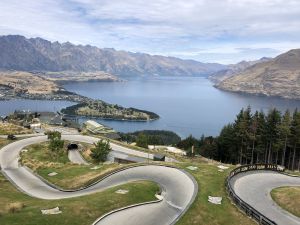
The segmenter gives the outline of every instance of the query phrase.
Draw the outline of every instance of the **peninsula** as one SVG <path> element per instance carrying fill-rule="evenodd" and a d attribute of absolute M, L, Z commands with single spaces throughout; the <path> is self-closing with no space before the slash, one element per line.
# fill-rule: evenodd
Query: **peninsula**
<path fill-rule="evenodd" d="M 63 114 L 71 115 L 99 117 L 100 118 L 121 120 L 140 121 L 145 121 L 154 120 L 160 118 L 157 114 L 150 112 L 133 108 L 127 108 L 117 105 L 110 104 L 100 100 L 95 100 L 66 90 L 58 83 L 62 81 L 69 81 L 64 76 L 57 80 L 56 80 L 53 75 L 51 79 L 41 75 L 28 72 L 12 71 L 2 71 L 0 74 L 0 100 L 22 99 L 45 100 L 64 100 L 77 103 L 77 104 L 62 110 Z M 84 79 L 77 76 L 78 79 Z M 107 78 L 110 75 L 106 75 Z"/>

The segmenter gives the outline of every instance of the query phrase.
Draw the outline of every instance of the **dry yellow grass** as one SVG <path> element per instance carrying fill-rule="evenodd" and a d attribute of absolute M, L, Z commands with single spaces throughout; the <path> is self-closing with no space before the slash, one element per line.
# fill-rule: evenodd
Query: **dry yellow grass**
<path fill-rule="evenodd" d="M 94 172 L 96 171 L 87 172 L 81 175 L 79 175 L 75 177 L 69 178 L 65 178 L 64 182 L 63 182 L 65 185 L 68 184 L 68 188 L 73 189 L 84 186 L 89 183 L 90 183 L 99 179 L 106 174 L 107 174 L 111 171 L 113 171 L 117 168 L 114 167 L 112 168 L 105 169 L 100 171 L 102 172 Z"/>
<path fill-rule="evenodd" d="M 9 203 L 6 208 L 6 211 L 10 213 L 15 213 L 21 211 L 25 206 L 25 204 L 21 202 L 12 202 L 14 203 Z"/>
<path fill-rule="evenodd" d="M 281 187 L 273 190 L 272 189 L 271 195 L 274 201 L 281 207 L 293 214 L 299 217 L 300 217 L 300 187 Z"/>
<path fill-rule="evenodd" d="M 4 71 L 6 72 L 0 72 L 1 80 L 0 78 L 0 83 L 1 85 L 5 85 L 13 89 L 17 92 L 22 92 L 24 91 L 31 94 L 45 94 L 54 92 L 59 90 L 60 89 L 58 85 L 54 82 L 41 77 L 37 75 L 34 75 L 28 72 L 12 71 L 14 72 L 8 71 Z"/>
<path fill-rule="evenodd" d="M 25 128 L 24 127 L 13 124 L 12 123 L 0 122 L 0 135 L 17 134 L 28 134 L 32 133 L 32 130 Z"/>
<path fill-rule="evenodd" d="M 21 161 L 22 165 L 24 165 L 30 168 L 31 170 L 36 171 L 41 168 L 50 168 L 57 169 L 62 167 L 66 164 L 55 162 L 44 162 L 34 159 L 30 159 L 26 158 L 28 159 L 22 159 Z M 71 164 L 70 162 L 69 164 Z"/>

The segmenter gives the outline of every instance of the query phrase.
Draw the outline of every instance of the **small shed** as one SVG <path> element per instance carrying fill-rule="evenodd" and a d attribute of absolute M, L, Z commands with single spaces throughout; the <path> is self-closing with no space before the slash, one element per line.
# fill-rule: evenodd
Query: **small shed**
<path fill-rule="evenodd" d="M 155 161 L 165 161 L 165 155 L 158 154 L 154 154 L 153 159 Z"/>

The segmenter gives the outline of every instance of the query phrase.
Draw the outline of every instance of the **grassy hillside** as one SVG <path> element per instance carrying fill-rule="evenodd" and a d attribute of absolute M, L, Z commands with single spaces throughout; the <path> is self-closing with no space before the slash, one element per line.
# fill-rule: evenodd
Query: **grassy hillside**
<path fill-rule="evenodd" d="M 278 96 L 286 98 L 300 99 L 300 49 L 296 49 L 280 55 L 273 59 L 269 61 L 256 64 L 237 74 L 227 79 L 216 86 L 224 90 L 236 92 L 240 92 L 252 94 L 271 96 Z"/>

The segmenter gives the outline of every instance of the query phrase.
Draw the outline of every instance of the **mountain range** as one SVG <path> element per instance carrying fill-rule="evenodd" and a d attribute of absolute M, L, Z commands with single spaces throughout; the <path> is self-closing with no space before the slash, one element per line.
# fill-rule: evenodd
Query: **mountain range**
<path fill-rule="evenodd" d="M 238 63 L 234 64 L 230 64 L 224 69 L 210 75 L 209 78 L 212 81 L 217 84 L 228 78 L 238 74 L 240 73 L 249 67 L 258 63 L 265 62 L 266 62 L 272 59 L 270 58 L 264 57 L 258 60 L 248 61 L 246 61 L 244 60 Z"/>
<path fill-rule="evenodd" d="M 165 76 L 207 76 L 218 71 L 226 68 L 226 66 L 215 63 L 203 63 L 192 60 L 183 60 L 178 58 L 155 55 L 151 55 L 142 53 L 135 53 L 123 51 L 119 51 L 108 48 L 100 48 L 88 45 L 75 45 L 69 42 L 64 43 L 52 42 L 39 38 L 32 38 L 28 39 L 22 36 L 16 35 L 9 35 L 7 36 L 0 36 L 0 68 L 3 70 L 8 70 L 50 72 L 70 71 L 85 72 L 91 72 L 100 71 L 121 77 Z"/>
<path fill-rule="evenodd" d="M 288 98 L 300 99 L 300 49 L 291 50 L 274 58 L 267 58 L 265 57 L 255 61 L 242 61 L 236 64 L 227 65 L 223 65 L 215 63 L 203 63 L 192 60 L 184 60 L 179 58 L 128 52 L 124 51 L 119 51 L 109 48 L 100 48 L 88 45 L 75 45 L 69 42 L 64 43 L 52 42 L 39 38 L 27 38 L 17 35 L 10 35 L 6 36 L 0 36 L 0 70 L 24 71 L 43 76 L 49 80 L 60 82 L 94 80 L 103 80 L 116 81 L 123 78 L 134 77 L 169 76 L 200 76 L 207 77 L 215 83 L 215 87 L 228 91 L 270 96 L 277 96 Z"/>
<path fill-rule="evenodd" d="M 215 86 L 227 91 L 269 96 L 277 96 L 285 98 L 300 99 L 300 49 L 293 49 L 274 58 L 264 62 L 259 62 L 224 80 Z"/>

